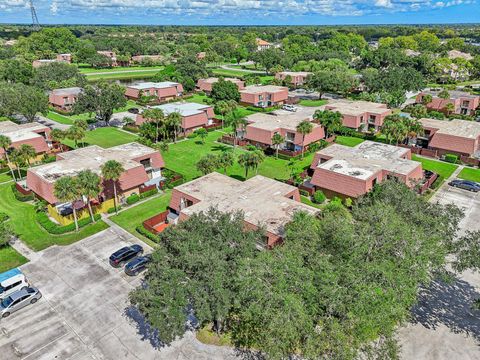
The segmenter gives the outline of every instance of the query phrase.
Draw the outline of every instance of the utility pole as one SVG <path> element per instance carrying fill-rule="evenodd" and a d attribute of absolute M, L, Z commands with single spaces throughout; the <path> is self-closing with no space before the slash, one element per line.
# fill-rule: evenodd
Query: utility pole
<path fill-rule="evenodd" d="M 30 0 L 29 3 L 30 3 L 30 7 L 32 19 L 32 28 L 36 31 L 40 30 L 40 26 L 36 12 L 33 2 L 33 0 Z"/>

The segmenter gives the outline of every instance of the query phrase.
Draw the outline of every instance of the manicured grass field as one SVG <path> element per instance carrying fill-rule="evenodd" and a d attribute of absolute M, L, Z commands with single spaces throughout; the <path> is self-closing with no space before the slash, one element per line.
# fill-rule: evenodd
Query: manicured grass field
<path fill-rule="evenodd" d="M 101 80 L 121 80 L 140 79 L 144 79 L 153 77 L 157 74 L 159 70 L 155 70 L 129 71 L 114 72 L 102 74 L 93 74 L 87 75 L 87 80 L 91 82 Z"/>
<path fill-rule="evenodd" d="M 423 170 L 427 170 L 432 171 L 440 175 L 442 181 L 449 178 L 452 174 L 457 168 L 457 165 L 425 158 L 412 154 L 412 160 L 418 161 L 422 163 Z"/>
<path fill-rule="evenodd" d="M 7 246 L 0 247 L 0 273 L 4 272 L 28 262 L 28 259 L 27 259 L 16 251 L 16 250 L 11 247 L 7 245 Z"/>
<path fill-rule="evenodd" d="M 97 145 L 104 148 L 107 148 L 136 141 L 137 140 L 137 136 L 131 133 L 128 133 L 112 127 L 106 127 L 102 128 L 98 128 L 91 131 L 87 131 L 83 143 L 79 143 L 79 147 L 84 147 L 90 145 Z M 72 140 L 64 139 L 66 140 L 61 141 L 68 146 L 74 148 L 75 146 Z"/>
<path fill-rule="evenodd" d="M 10 176 L 10 171 L 3 173 L 0 174 L 0 183 L 5 183 L 3 182 L 11 181 L 12 179 L 11 174 Z"/>
<path fill-rule="evenodd" d="M 47 115 L 47 119 L 48 118 L 59 123 L 67 125 L 72 125 L 74 121 L 73 120 L 71 117 L 68 117 L 57 113 L 52 111 L 49 111 Z"/>
<path fill-rule="evenodd" d="M 136 206 L 121 212 L 117 215 L 111 216 L 110 219 L 117 224 L 135 236 L 139 237 L 150 245 L 154 245 L 153 242 L 137 232 L 135 231 L 136 227 L 146 220 L 166 210 L 171 198 L 171 191 L 167 190 L 163 195 L 156 197 Z"/>
<path fill-rule="evenodd" d="M 250 74 L 250 72 L 239 70 L 235 70 L 218 68 L 212 70 L 213 74 L 214 74 L 218 76 L 226 76 L 241 77 Z"/>
<path fill-rule="evenodd" d="M 467 180 L 475 181 L 480 183 L 480 169 L 477 169 L 465 167 L 466 168 L 462 169 L 458 176 L 459 178 Z"/>
<path fill-rule="evenodd" d="M 190 102 L 192 102 L 202 104 L 207 104 L 207 102 L 206 102 L 208 98 L 206 95 L 201 95 L 197 93 L 195 93 L 190 97 L 184 100 Z"/>
<path fill-rule="evenodd" d="M 101 221 L 83 228 L 79 231 L 62 235 L 53 235 L 44 230 L 36 221 L 35 207 L 31 204 L 18 201 L 14 196 L 11 188 L 11 184 L 0 185 L 0 211 L 9 215 L 11 223 L 16 234 L 33 250 L 38 251 L 48 247 L 54 244 L 61 245 L 66 245 L 70 244 L 108 228 L 108 225 Z"/>
<path fill-rule="evenodd" d="M 335 140 L 336 143 L 342 145 L 346 146 L 353 147 L 365 141 L 363 139 L 355 137 L 343 136 L 337 136 Z"/>
<path fill-rule="evenodd" d="M 88 68 L 79 68 L 80 73 L 88 75 L 92 73 L 116 72 L 121 72 L 125 71 L 126 72 L 130 71 L 142 70 L 153 71 L 157 71 L 157 72 L 162 69 L 163 69 L 163 66 L 150 66 L 152 67 L 144 66 L 132 66 L 130 67 L 116 67 L 104 69 Z"/>
<path fill-rule="evenodd" d="M 304 100 L 300 100 L 299 104 L 304 106 L 311 107 L 315 107 L 325 105 L 327 102 L 327 100 L 322 100 L 320 99 L 316 100 L 312 100 L 302 99 Z"/>
<path fill-rule="evenodd" d="M 200 158 L 210 153 L 217 154 L 224 150 L 232 149 L 232 147 L 215 141 L 222 135 L 222 131 L 213 131 L 208 134 L 205 144 L 201 144 L 199 139 L 188 139 L 175 144 L 171 144 L 168 151 L 162 153 L 164 159 L 166 163 L 166 167 L 182 174 L 189 180 L 202 175 L 196 168 L 196 164 Z M 258 169 L 258 174 L 277 179 L 288 179 L 290 176 L 289 160 L 277 159 L 272 156 L 267 156 Z M 228 169 L 227 175 L 234 177 L 241 180 L 245 180 L 245 170 L 235 161 L 234 165 Z M 294 160 L 294 167 L 295 172 L 299 172 L 304 168 L 310 165 L 313 158 L 313 153 L 306 155 L 304 159 Z M 246 150 L 237 147 L 235 154 L 237 155 Z M 255 171 L 250 171 L 248 175 L 249 178 L 255 175 Z"/>

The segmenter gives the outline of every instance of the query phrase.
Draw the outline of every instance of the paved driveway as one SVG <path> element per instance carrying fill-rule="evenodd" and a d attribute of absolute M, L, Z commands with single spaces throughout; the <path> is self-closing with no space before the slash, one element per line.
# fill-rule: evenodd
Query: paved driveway
<path fill-rule="evenodd" d="M 452 283 L 434 282 L 430 288 L 422 292 L 418 303 L 412 312 L 413 322 L 399 331 L 399 338 L 402 345 L 402 359 L 409 360 L 448 360 L 452 359 L 471 360 L 480 360 L 480 311 L 471 309 L 471 305 L 474 299 L 480 298 L 480 274 L 467 271 Z M 460 224 L 462 233 L 468 230 L 480 230 L 480 193 L 475 194 L 468 191 L 450 187 L 445 183 L 430 201 L 437 201 L 443 204 L 454 203 L 465 211 L 465 217 Z"/>
<path fill-rule="evenodd" d="M 229 350 L 201 344 L 190 333 L 167 348 L 158 349 L 162 344 L 135 310 L 128 307 L 128 294 L 132 289 L 140 284 L 141 277 L 132 278 L 125 275 L 122 270 L 112 268 L 108 263 L 108 256 L 119 247 L 139 241 L 116 228 L 111 228 L 69 247 L 51 247 L 21 268 L 32 283 L 42 291 L 43 297 L 38 303 L 29 306 L 0 321 L 0 358 L 5 360 L 18 359 L 71 359 L 75 360 L 92 359 L 224 359 L 230 356 Z"/>

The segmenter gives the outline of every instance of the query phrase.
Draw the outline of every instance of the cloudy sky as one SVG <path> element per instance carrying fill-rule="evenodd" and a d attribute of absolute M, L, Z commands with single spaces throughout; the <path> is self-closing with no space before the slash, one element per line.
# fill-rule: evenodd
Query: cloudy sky
<path fill-rule="evenodd" d="M 409 23 L 447 23 L 478 22 L 480 18 L 480 0 L 446 0 L 442 1 L 430 0 L 174 0 L 34 0 L 40 23 L 82 23 L 121 24 L 184 24 L 217 25 L 240 24 L 252 25 L 289 24 L 356 24 Z M 29 23 L 31 19 L 27 0 L 0 0 L 0 22 Z"/>

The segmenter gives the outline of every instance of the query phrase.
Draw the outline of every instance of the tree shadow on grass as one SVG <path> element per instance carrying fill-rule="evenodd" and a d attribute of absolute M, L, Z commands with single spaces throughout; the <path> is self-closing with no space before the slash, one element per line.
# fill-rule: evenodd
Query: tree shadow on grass
<path fill-rule="evenodd" d="M 412 309 L 412 322 L 421 324 L 428 329 L 435 329 L 439 324 L 443 324 L 449 328 L 453 333 L 464 333 L 470 335 L 480 342 L 480 311 L 473 308 L 474 301 L 480 297 L 480 295 L 472 285 L 465 281 L 456 278 L 450 283 L 446 283 L 436 279 L 427 289 L 422 289 L 419 295 L 418 303 Z"/>
<path fill-rule="evenodd" d="M 227 151 L 231 151 L 232 149 L 232 147 L 225 145 L 214 145 L 213 147 L 212 145 L 211 151 L 218 152 L 218 151 L 222 152 Z"/>

